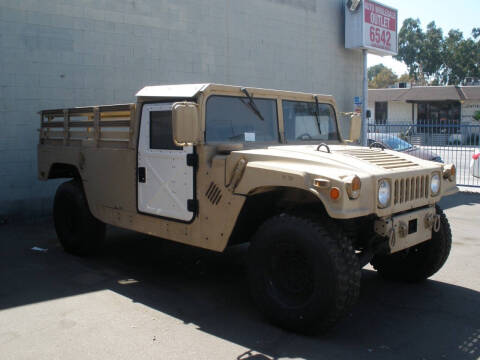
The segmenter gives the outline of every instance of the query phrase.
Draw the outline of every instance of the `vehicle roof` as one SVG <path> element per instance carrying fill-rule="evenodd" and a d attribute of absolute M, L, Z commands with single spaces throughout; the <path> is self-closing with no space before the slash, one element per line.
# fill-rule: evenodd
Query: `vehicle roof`
<path fill-rule="evenodd" d="M 147 86 L 143 88 L 137 92 L 136 97 L 155 97 L 178 98 L 191 98 L 195 97 L 198 93 L 209 86 L 209 84 L 180 84 L 176 85 L 169 85 L 151 86 Z"/>
<path fill-rule="evenodd" d="M 227 94 L 228 93 L 241 93 L 242 86 L 227 85 L 210 83 L 205 83 L 201 84 L 186 84 L 170 85 L 148 86 L 140 90 L 136 95 L 138 100 L 145 100 L 155 98 L 195 98 L 202 92 L 218 92 Z M 252 94 L 261 95 L 268 95 L 292 97 L 299 97 L 303 98 L 310 97 L 314 94 L 295 91 L 289 91 L 270 89 L 246 87 Z M 334 102 L 333 96 L 320 94 L 315 94 L 318 97 Z"/>

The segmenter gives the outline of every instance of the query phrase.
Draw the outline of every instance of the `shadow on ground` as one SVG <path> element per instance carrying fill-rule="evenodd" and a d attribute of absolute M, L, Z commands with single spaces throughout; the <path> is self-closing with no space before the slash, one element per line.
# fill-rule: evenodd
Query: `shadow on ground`
<path fill-rule="evenodd" d="M 192 248 L 122 230 L 110 228 L 106 245 L 101 254 L 87 259 L 73 257 L 63 252 L 57 244 L 52 225 L 50 221 L 34 224 L 4 226 L 0 228 L 0 310 L 27 304 L 106 289 L 110 290 L 181 320 L 186 324 L 196 324 L 198 330 L 253 350 L 240 355 L 237 359 L 262 360 L 282 357 L 314 359 L 318 358 L 353 359 L 477 359 L 480 355 L 480 293 L 470 289 L 435 281 L 412 285 L 385 282 L 372 271 L 364 269 L 360 301 L 349 316 L 327 335 L 312 337 L 305 337 L 285 332 L 268 324 L 254 307 L 249 297 L 244 268 L 245 246 L 233 247 L 223 254 L 219 254 Z M 50 249 L 45 253 L 31 251 L 32 245 Z"/>
<path fill-rule="evenodd" d="M 480 204 L 480 193 L 457 192 L 457 194 L 443 198 L 438 204 L 444 209 L 448 209 L 453 208 L 460 205 L 465 205 L 470 206 Z"/>

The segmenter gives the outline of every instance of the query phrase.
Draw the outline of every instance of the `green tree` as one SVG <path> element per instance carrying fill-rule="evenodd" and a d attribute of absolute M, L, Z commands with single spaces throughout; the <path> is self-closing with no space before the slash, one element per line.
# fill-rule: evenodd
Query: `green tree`
<path fill-rule="evenodd" d="M 398 82 L 402 82 L 409 83 L 415 80 L 407 73 L 404 73 L 406 74 L 402 74 L 398 79 Z"/>
<path fill-rule="evenodd" d="M 386 88 L 390 86 L 395 84 L 395 81 L 396 83 L 398 79 L 397 77 L 390 68 L 384 66 L 372 80 L 373 81 L 369 81 L 369 88 L 377 89 L 380 88 Z"/>
<path fill-rule="evenodd" d="M 399 49 L 396 59 L 404 62 L 409 70 L 409 75 L 423 85 L 432 84 L 459 84 L 467 77 L 480 77 L 480 28 L 473 28 L 472 33 L 473 38 L 465 39 L 459 30 L 451 30 L 445 38 L 442 29 L 437 27 L 435 22 L 428 23 L 425 33 L 422 29 L 419 19 L 408 18 L 404 22 L 399 34 Z"/>
<path fill-rule="evenodd" d="M 368 68 L 368 76 L 367 74 L 368 80 L 369 82 L 373 81 L 373 80 L 382 70 L 387 69 L 388 69 L 385 65 L 381 64 L 377 64 Z"/>
<path fill-rule="evenodd" d="M 444 68 L 442 74 L 443 83 L 453 85 L 459 84 L 467 77 L 480 77 L 480 70 L 479 66 L 480 58 L 480 41 L 469 38 L 470 39 L 464 39 L 462 31 L 456 30 L 451 30 L 443 43 Z M 478 29 L 473 29 L 472 33 L 474 38 L 478 39 Z"/>

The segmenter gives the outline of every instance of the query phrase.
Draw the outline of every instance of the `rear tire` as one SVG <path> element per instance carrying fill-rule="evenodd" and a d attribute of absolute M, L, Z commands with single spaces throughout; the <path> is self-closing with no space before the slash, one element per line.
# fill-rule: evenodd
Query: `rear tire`
<path fill-rule="evenodd" d="M 327 330 L 337 323 L 341 317 L 345 315 L 358 298 L 360 282 L 360 271 L 353 248 L 347 237 L 327 230 L 322 224 L 307 217 L 299 217 L 283 214 L 269 219 L 258 229 L 251 242 L 248 259 L 248 271 L 252 298 L 270 321 L 279 326 L 292 331 L 304 333 L 313 333 Z"/>
<path fill-rule="evenodd" d="M 417 282 L 425 280 L 437 272 L 445 264 L 450 252 L 452 240 L 450 225 L 444 213 L 440 207 L 436 204 L 436 212 L 440 217 L 440 231 L 432 233 L 432 239 L 413 247 L 391 255 L 375 256 L 371 263 L 381 276 L 386 279 L 400 281 L 413 282 Z"/>
<path fill-rule="evenodd" d="M 104 239 L 105 235 L 105 224 L 93 217 L 89 209 L 81 184 L 75 180 L 71 180 L 60 185 L 57 190 L 55 195 L 53 212 L 54 218 L 54 223 L 58 238 L 65 251 L 78 256 L 85 256 L 93 253 L 98 250 Z"/>

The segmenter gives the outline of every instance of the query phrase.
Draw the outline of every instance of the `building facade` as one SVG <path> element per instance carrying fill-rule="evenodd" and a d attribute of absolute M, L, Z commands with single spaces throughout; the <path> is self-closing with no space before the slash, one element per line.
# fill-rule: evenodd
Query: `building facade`
<path fill-rule="evenodd" d="M 371 112 L 370 124 L 384 125 L 385 124 L 436 124 L 447 123 L 451 125 L 478 125 L 479 121 L 475 119 L 476 114 L 480 112 L 480 86 L 450 86 L 436 87 L 433 86 L 429 87 L 398 88 L 376 89 L 369 89 L 368 107 Z"/>
<path fill-rule="evenodd" d="M 353 111 L 353 97 L 362 93 L 362 53 L 344 49 L 344 12 L 342 0 L 103 0 L 96 1 L 76 0 L 0 0 L 0 163 L 0 218 L 30 217 L 49 213 L 52 205 L 52 196 L 58 183 L 40 183 L 36 177 L 36 149 L 39 121 L 37 113 L 40 109 L 133 102 L 135 92 L 146 85 L 159 84 L 211 82 L 331 94 L 335 96 L 341 111 Z"/>

